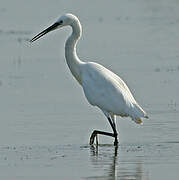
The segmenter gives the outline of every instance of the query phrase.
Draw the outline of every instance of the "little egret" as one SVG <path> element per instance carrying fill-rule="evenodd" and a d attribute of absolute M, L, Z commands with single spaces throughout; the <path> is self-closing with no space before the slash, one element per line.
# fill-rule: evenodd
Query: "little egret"
<path fill-rule="evenodd" d="M 78 82 L 82 87 L 85 95 L 88 101 L 91 105 L 96 106 L 101 109 L 104 114 L 107 118 L 112 128 L 113 133 L 106 132 L 97 130 L 94 130 L 90 138 L 90 142 L 91 146 L 94 142 L 95 137 L 96 139 L 96 144 L 98 144 L 97 137 L 98 134 L 110 136 L 115 138 L 114 145 L 117 146 L 118 144 L 118 140 L 117 138 L 118 134 L 116 128 L 116 116 L 126 117 L 130 116 L 132 120 L 138 124 L 142 124 L 142 118 L 148 118 L 146 113 L 139 105 L 134 98 L 129 89 L 125 83 L 121 78 L 111 71 L 99 64 L 92 62 L 84 62 L 79 59 L 76 52 L 76 45 L 82 34 L 82 28 L 80 22 L 78 18 L 72 14 L 65 14 L 58 19 L 55 23 L 40 33 L 30 40 L 30 42 L 33 42 L 49 32 L 63 27 L 64 26 L 71 26 L 72 30 L 72 34 L 70 36 L 67 40 L 65 46 L 65 55 L 66 61 L 70 70 L 72 74 Z"/>

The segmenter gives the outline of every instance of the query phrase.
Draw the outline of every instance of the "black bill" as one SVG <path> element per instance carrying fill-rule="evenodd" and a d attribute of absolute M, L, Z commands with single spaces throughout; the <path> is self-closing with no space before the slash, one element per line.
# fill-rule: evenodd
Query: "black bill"
<path fill-rule="evenodd" d="M 43 31 L 41 32 L 30 40 L 30 42 L 33 42 L 41 37 L 51 31 L 55 29 L 56 29 L 59 24 L 60 23 L 55 23 Z"/>

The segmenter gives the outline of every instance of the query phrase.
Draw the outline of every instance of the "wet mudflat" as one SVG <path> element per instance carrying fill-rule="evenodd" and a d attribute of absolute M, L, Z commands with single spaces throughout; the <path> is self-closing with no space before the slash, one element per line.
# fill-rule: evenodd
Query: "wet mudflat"
<path fill-rule="evenodd" d="M 32 1 L 26 2 L 18 0 L 14 1 L 5 1 L 1 3 L 0 12 L 1 25 L 0 30 L 0 100 L 0 179 L 105 179 L 133 179 L 140 180 L 170 179 L 177 180 L 179 175 L 179 109 L 178 105 L 179 99 L 178 93 L 179 87 L 179 32 L 179 0 L 126 1 L 108 2 L 99 1 L 95 2 L 74 1 Z M 83 61 L 94 61 L 104 65 L 118 74 L 127 82 L 137 100 L 148 113 L 150 119 L 145 121 L 142 126 L 138 126 L 128 118 L 118 119 L 117 123 L 120 143 L 118 149 L 113 148 L 113 138 L 99 136 L 100 147 L 96 148 L 88 145 L 90 133 L 95 129 L 111 131 L 107 121 L 101 112 L 88 104 L 79 85 L 74 80 L 69 71 L 64 58 L 64 43 L 71 30 L 66 28 L 48 35 L 34 44 L 30 44 L 28 40 L 55 21 L 55 18 L 66 12 L 74 13 L 79 17 L 83 26 L 83 36 L 78 45 L 78 54 Z M 43 2 L 43 7 L 48 7 L 48 13 L 46 8 L 39 8 Z"/>

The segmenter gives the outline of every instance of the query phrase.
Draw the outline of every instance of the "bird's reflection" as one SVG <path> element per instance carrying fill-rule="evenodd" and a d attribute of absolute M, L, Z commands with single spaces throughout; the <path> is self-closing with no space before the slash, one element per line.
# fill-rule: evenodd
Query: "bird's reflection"
<path fill-rule="evenodd" d="M 102 165 L 106 166 L 109 162 L 109 166 L 107 170 L 107 174 L 108 174 L 106 178 L 107 179 L 111 180 L 112 179 L 116 180 L 117 175 L 116 166 L 117 166 L 116 161 L 118 154 L 118 146 L 116 146 L 113 148 L 112 149 L 110 145 L 110 147 L 114 152 L 113 151 L 112 156 L 106 153 L 110 152 L 107 149 L 107 152 L 103 152 L 98 149 L 101 147 L 95 146 L 91 146 L 90 149 L 91 155 L 91 159 L 94 166 Z M 104 160 L 102 157 L 104 156 L 105 157 Z M 99 178 L 101 177 L 97 177 L 95 178 Z M 106 145 L 102 146 L 105 147 L 105 146 Z M 105 159 L 108 158 L 110 159 Z M 107 145 L 106 146 L 107 148 Z M 106 168 L 105 169 L 106 171 Z"/>
<path fill-rule="evenodd" d="M 93 166 L 97 171 L 101 172 L 101 170 L 103 170 L 103 174 L 99 173 L 99 175 L 95 177 L 91 177 L 93 180 L 93 178 L 97 179 L 116 180 L 134 179 L 137 180 L 148 180 L 148 176 L 147 174 L 143 172 L 143 165 L 140 161 L 140 159 L 135 159 L 134 162 L 130 161 L 125 161 L 123 156 L 122 160 L 123 158 L 122 162 L 119 156 L 120 156 L 119 148 L 117 147 L 113 147 L 108 145 L 104 145 L 102 146 L 91 146 L 90 149 L 90 158 Z"/>

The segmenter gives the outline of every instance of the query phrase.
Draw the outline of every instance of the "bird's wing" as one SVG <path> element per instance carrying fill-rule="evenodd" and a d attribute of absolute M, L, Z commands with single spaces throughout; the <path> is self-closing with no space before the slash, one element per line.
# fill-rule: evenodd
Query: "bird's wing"
<path fill-rule="evenodd" d="M 118 85 L 120 88 L 121 90 L 122 88 L 123 94 L 125 91 L 125 93 L 128 97 L 129 99 L 130 97 L 130 101 L 134 103 L 136 103 L 136 102 L 131 92 L 125 82 L 117 75 L 108 69 L 102 66 L 102 68 L 104 68 L 107 75 L 108 73 L 108 76 L 111 76 L 109 77 L 116 81 Z"/>
<path fill-rule="evenodd" d="M 139 117 L 143 117 L 145 112 L 140 107 L 135 100 L 132 94 L 129 89 L 125 83 L 121 78 L 111 71 L 104 67 L 96 63 L 90 62 L 85 64 L 82 73 L 82 84 L 86 98 L 87 98 L 90 104 L 97 106 L 102 109 L 123 116 L 131 116 L 133 115 L 129 112 L 136 111 L 132 113 L 134 114 L 138 114 Z"/>
<path fill-rule="evenodd" d="M 118 89 L 127 95 L 131 102 L 135 103 L 136 102 L 131 92 L 125 82 L 117 75 L 108 69 L 101 65 L 93 62 L 88 62 L 87 64 L 87 68 L 85 69 L 86 75 L 87 73 L 89 77 L 93 79 L 93 81 L 98 82 L 101 86 L 104 85 L 104 82 L 108 83 L 108 88 L 109 86 L 109 82 L 112 86 L 112 84 L 118 87 Z"/>

